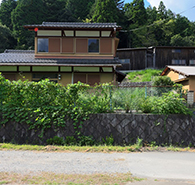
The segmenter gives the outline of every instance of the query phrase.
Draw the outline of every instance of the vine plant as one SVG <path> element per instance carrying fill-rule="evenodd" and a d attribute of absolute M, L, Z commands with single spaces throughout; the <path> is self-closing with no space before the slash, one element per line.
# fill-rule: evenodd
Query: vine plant
<path fill-rule="evenodd" d="M 0 88 L 1 96 L 0 107 L 2 114 L 3 119 L 0 124 L 6 124 L 10 120 L 20 123 L 27 123 L 30 129 L 41 130 L 40 138 L 41 138 L 46 130 L 52 127 L 55 128 L 65 127 L 66 123 L 66 120 L 72 120 L 75 132 L 76 138 L 80 137 L 80 131 L 84 120 L 88 119 L 90 113 L 107 112 L 109 109 L 109 102 L 108 95 L 110 86 L 107 84 L 91 88 L 89 85 L 79 82 L 75 84 L 71 84 L 65 87 L 57 83 L 50 82 L 48 79 L 38 82 L 20 81 L 22 80 L 10 82 L 9 80 L 5 80 L 0 74 Z M 93 93 L 95 90 L 95 94 Z"/>

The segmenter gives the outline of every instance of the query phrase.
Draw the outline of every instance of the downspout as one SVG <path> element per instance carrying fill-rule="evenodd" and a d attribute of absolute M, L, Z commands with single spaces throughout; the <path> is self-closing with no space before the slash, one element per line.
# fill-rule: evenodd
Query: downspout
<path fill-rule="evenodd" d="M 74 81 L 74 72 L 72 72 L 72 82 L 71 82 L 73 85 Z"/>
<path fill-rule="evenodd" d="M 117 85 L 116 80 L 116 71 L 115 73 L 116 69 L 116 66 L 115 65 L 113 66 L 114 70 L 114 85 Z"/>
<path fill-rule="evenodd" d="M 154 46 L 153 53 L 153 68 L 157 67 L 156 66 L 155 63 L 156 65 L 156 48 Z"/>
<path fill-rule="evenodd" d="M 147 59 L 148 55 L 147 57 L 148 53 L 148 49 L 147 47 L 145 54 L 145 70 L 147 67 Z"/>
<path fill-rule="evenodd" d="M 70 83 L 74 84 L 74 67 L 72 67 L 72 82 Z"/>

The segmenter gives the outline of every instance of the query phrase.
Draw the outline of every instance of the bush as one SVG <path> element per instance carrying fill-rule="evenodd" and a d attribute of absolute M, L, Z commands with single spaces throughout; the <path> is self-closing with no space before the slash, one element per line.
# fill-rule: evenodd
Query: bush
<path fill-rule="evenodd" d="M 67 136 L 64 142 L 64 144 L 69 146 L 74 145 L 76 145 L 77 141 L 76 143 L 76 140 L 74 136 Z"/>
<path fill-rule="evenodd" d="M 106 145 L 106 146 L 110 146 L 114 145 L 114 139 L 112 135 L 109 137 L 107 135 L 105 140 L 103 137 L 102 142 L 102 143 Z"/>
<path fill-rule="evenodd" d="M 114 91 L 112 99 L 114 107 L 118 109 L 123 109 L 127 112 L 126 113 L 130 111 L 131 113 L 132 111 L 133 110 L 138 110 L 140 105 L 139 102 L 142 102 L 142 99 L 144 96 L 145 91 L 144 88 L 125 88 L 123 89 L 117 89 Z"/>
<path fill-rule="evenodd" d="M 46 143 L 49 145 L 64 145 L 64 139 L 62 137 L 54 136 L 54 137 L 46 140 Z"/>
<path fill-rule="evenodd" d="M 152 81 L 152 85 L 155 86 L 173 86 L 174 84 L 173 80 L 172 82 L 170 78 L 171 77 L 165 76 L 157 76 L 153 77 Z"/>
<path fill-rule="evenodd" d="M 66 121 L 64 120 L 71 119 L 74 121 L 75 134 L 77 134 L 77 130 L 82 127 L 82 121 L 87 119 L 89 114 L 93 113 L 108 112 L 110 111 L 110 90 L 111 86 L 108 84 L 99 85 L 93 88 L 86 84 L 79 82 L 75 84 L 70 84 L 65 87 L 57 83 L 51 82 L 48 79 L 37 82 L 22 81 L 20 80 L 11 82 L 7 80 L 0 75 L 0 90 L 1 96 L 0 109 L 3 114 L 3 120 L 0 124 L 4 124 L 11 120 L 17 122 L 21 122 L 29 124 L 30 129 L 38 129 L 42 130 L 40 137 L 42 137 L 45 130 L 52 127 L 56 128 L 65 127 Z M 89 92 L 95 90 L 95 95 Z"/>
<path fill-rule="evenodd" d="M 173 92 L 168 92 L 170 93 L 163 93 L 161 97 L 150 97 L 146 99 L 145 100 L 142 105 L 141 108 L 142 111 L 148 113 L 165 114 L 190 114 L 190 115 L 192 114 L 190 110 L 185 106 L 185 99 L 181 98 L 180 95 Z"/>
<path fill-rule="evenodd" d="M 152 85 L 154 86 L 158 86 L 156 87 L 155 88 L 156 94 L 159 96 L 163 95 L 161 94 L 163 93 L 165 93 L 169 92 L 173 90 L 173 87 L 175 83 L 172 81 L 171 81 L 170 77 L 166 76 L 155 76 L 152 80 Z"/>

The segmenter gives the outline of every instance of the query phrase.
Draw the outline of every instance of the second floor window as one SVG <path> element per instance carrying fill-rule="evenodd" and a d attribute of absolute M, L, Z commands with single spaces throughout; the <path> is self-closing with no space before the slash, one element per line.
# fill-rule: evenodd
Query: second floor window
<path fill-rule="evenodd" d="M 88 52 L 95 52 L 95 53 L 99 52 L 99 39 L 88 39 Z"/>
<path fill-rule="evenodd" d="M 38 41 L 38 52 L 48 52 L 48 39 L 46 38 L 39 38 Z"/>

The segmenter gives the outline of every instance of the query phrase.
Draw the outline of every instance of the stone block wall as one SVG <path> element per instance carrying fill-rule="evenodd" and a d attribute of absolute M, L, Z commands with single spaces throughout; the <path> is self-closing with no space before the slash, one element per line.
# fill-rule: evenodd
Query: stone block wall
<path fill-rule="evenodd" d="M 191 144 L 195 146 L 195 118 L 190 116 L 182 115 L 171 115 L 167 116 L 163 115 L 141 114 L 130 114 L 112 113 L 110 114 L 98 114 L 90 115 L 89 120 L 85 121 L 81 130 L 82 134 L 88 136 L 92 136 L 96 141 L 100 141 L 107 136 L 113 136 L 115 143 L 121 145 L 126 144 L 135 143 L 138 137 L 144 140 L 142 142 L 149 143 L 154 141 L 158 144 L 178 144 L 187 145 Z M 70 136 L 74 135 L 74 130 L 71 121 L 68 121 L 65 128 L 53 129 L 52 128 L 45 131 L 44 137 L 42 139 L 37 136 L 41 133 L 39 130 L 29 130 L 29 125 L 12 122 L 11 121 L 5 125 L 1 125 L 0 130 L 0 142 L 11 142 L 21 144 L 27 143 L 32 144 L 46 144 L 46 140 L 55 136 L 63 137 Z"/>

